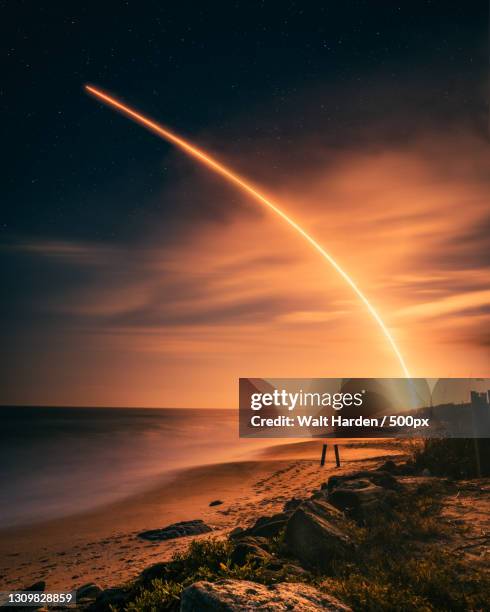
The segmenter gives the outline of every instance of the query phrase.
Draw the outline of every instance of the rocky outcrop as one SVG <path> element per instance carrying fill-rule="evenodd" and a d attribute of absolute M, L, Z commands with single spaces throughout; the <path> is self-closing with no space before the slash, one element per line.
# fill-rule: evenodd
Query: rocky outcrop
<path fill-rule="evenodd" d="M 166 574 L 168 573 L 168 563 L 164 562 L 160 562 L 147 567 L 141 572 L 138 580 L 142 585 L 146 586 L 150 585 L 153 580 L 158 579 L 164 579 Z"/>
<path fill-rule="evenodd" d="M 31 591 L 38 592 L 42 592 L 45 590 L 46 584 L 44 580 L 41 580 L 29 586 L 22 590 L 25 592 L 29 592 Z"/>
<path fill-rule="evenodd" d="M 343 485 L 336 488 L 329 494 L 329 499 L 330 503 L 342 510 L 350 517 L 358 521 L 362 521 L 367 519 L 371 516 L 383 505 L 389 502 L 392 497 L 393 492 L 376 485 L 367 480 L 360 479 L 346 482 Z"/>
<path fill-rule="evenodd" d="M 317 498 L 313 497 L 313 498 L 304 502 L 301 507 L 321 517 L 326 520 L 330 521 L 335 525 L 340 526 L 345 521 L 345 517 L 344 513 L 323 498 Z"/>
<path fill-rule="evenodd" d="M 329 478 L 327 483 L 322 485 L 322 489 L 327 489 L 329 492 L 349 481 L 362 479 L 367 480 L 378 486 L 388 489 L 395 490 L 399 490 L 401 486 L 397 479 L 390 472 L 378 470 L 370 471 L 365 470 L 339 476 L 333 476 Z"/>
<path fill-rule="evenodd" d="M 160 529 L 145 531 L 138 534 L 138 537 L 146 540 L 155 541 L 160 541 L 182 537 L 201 534 L 211 532 L 212 528 L 207 525 L 200 519 L 195 519 L 197 520 L 185 521 L 172 524 Z"/>
<path fill-rule="evenodd" d="M 76 592 L 76 598 L 78 603 L 84 600 L 89 600 L 96 599 L 103 591 L 99 586 L 94 583 L 87 583 L 78 588 Z"/>
<path fill-rule="evenodd" d="M 259 518 L 252 527 L 251 527 L 239 533 L 240 537 L 243 535 L 259 536 L 264 537 L 276 537 L 285 526 L 293 511 L 289 512 L 284 512 L 269 516 L 264 516 Z"/>
<path fill-rule="evenodd" d="M 308 501 L 298 507 L 288 522 L 285 533 L 285 543 L 289 551 L 303 564 L 307 567 L 326 568 L 335 560 L 345 558 L 352 548 L 352 544 L 349 538 L 342 530 L 339 525 L 341 513 L 326 502 L 314 501 Z"/>
<path fill-rule="evenodd" d="M 393 460 L 386 460 L 378 469 L 377 467 L 377 471 L 382 471 L 387 472 L 391 474 L 396 474 L 398 471 L 398 467 Z"/>
<path fill-rule="evenodd" d="M 264 563 L 272 559 L 272 555 L 267 551 L 268 545 L 266 538 L 249 536 L 245 536 L 237 542 L 230 558 L 232 563 L 236 565 L 242 566 L 248 561 L 259 563 Z"/>
<path fill-rule="evenodd" d="M 130 594 L 129 590 L 124 588 L 109 588 L 100 593 L 92 604 L 85 608 L 88 612 L 113 612 L 114 609 L 122 609 L 127 602 Z"/>
<path fill-rule="evenodd" d="M 247 581 L 233 580 L 221 580 L 215 583 L 202 581 L 195 583 L 183 591 L 180 612 L 250 612 L 250 610 L 266 612 L 283 612 L 287 611 L 302 612 L 349 612 L 350 608 L 344 605 L 334 597 L 315 588 L 301 583 L 280 583 L 268 586 Z"/>
<path fill-rule="evenodd" d="M 289 512 L 293 511 L 299 506 L 303 503 L 303 499 L 292 497 L 294 498 L 292 498 L 285 502 L 283 509 L 284 512 Z"/>

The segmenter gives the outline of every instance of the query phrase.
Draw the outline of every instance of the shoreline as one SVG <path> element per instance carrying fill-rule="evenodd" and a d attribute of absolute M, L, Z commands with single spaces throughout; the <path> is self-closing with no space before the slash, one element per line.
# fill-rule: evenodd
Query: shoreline
<path fill-rule="evenodd" d="M 0 589 L 21 589 L 38 580 L 46 580 L 47 590 L 71 590 L 91 581 L 105 587 L 124 582 L 150 564 L 168 559 L 177 551 L 184 550 L 194 537 L 222 536 L 238 525 L 247 525 L 259 514 L 272 514 L 280 510 L 286 499 L 315 489 L 333 473 L 340 474 L 362 464 L 362 468 L 377 465 L 387 458 L 405 455 L 403 444 L 392 441 L 338 441 L 342 447 L 342 468 L 336 468 L 331 453 L 324 468 L 318 466 L 322 440 L 310 440 L 270 446 L 257 452 L 248 460 L 211 464 L 177 470 L 155 487 L 127 498 L 83 513 L 33 524 L 0 530 Z M 210 534 L 186 537 L 160 542 L 149 542 L 136 537 L 140 531 L 164 527 L 176 521 L 201 519 L 214 529 Z M 210 502 L 219 499 L 224 503 L 210 507 Z"/>

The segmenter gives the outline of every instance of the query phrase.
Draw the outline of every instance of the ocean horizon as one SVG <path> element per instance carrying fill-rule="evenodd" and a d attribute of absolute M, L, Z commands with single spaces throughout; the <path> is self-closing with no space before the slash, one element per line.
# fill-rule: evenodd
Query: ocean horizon
<path fill-rule="evenodd" d="M 106 504 L 120 500 L 164 482 L 177 470 L 194 466 L 242 459 L 250 451 L 264 445 L 238 439 L 237 411 L 228 409 L 129 408 L 2 406 L 0 411 L 2 425 L 0 432 L 0 529 L 53 519 L 90 510 Z"/>

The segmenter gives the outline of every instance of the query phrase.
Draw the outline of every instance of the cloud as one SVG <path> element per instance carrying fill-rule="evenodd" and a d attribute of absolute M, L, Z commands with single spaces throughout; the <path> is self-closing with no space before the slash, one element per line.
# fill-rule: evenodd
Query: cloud
<path fill-rule="evenodd" d="M 9 305 L 26 334 L 25 345 L 44 346 L 54 364 L 73 363 L 72 369 L 96 380 L 102 368 L 116 385 L 127 385 L 128 398 L 138 397 L 137 388 L 153 388 L 164 374 L 187 386 L 190 377 L 196 386 L 206 379 L 231 394 L 232 381 L 242 375 L 272 376 L 399 375 L 397 362 L 372 319 L 338 274 L 278 218 L 197 171 L 161 193 L 165 210 L 155 205 L 130 241 L 105 241 L 46 238 L 20 238 L 1 252 L 9 255 L 11 284 Z M 405 142 L 381 140 L 370 146 L 349 146 L 336 151 L 312 142 L 298 143 L 293 158 L 299 162 L 277 182 L 277 170 L 271 171 L 269 184 L 266 170 L 281 156 L 277 149 L 263 149 L 258 173 L 274 199 L 309 231 L 357 282 L 390 327 L 413 373 L 467 375 L 466 367 L 488 376 L 488 334 L 490 295 L 488 282 L 490 269 L 488 143 L 468 131 L 457 133 L 424 133 Z M 243 147 L 244 167 L 255 177 L 250 154 Z M 94 355 L 101 357 L 95 372 Z"/>

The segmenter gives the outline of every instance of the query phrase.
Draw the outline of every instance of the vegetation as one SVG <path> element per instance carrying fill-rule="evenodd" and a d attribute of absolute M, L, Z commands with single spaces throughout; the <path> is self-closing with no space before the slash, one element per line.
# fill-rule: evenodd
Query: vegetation
<path fill-rule="evenodd" d="M 185 553 L 176 553 L 172 559 L 165 567 L 165 577 L 152 580 L 149 585 L 134 585 L 132 600 L 126 609 L 131 612 L 156 612 L 162 610 L 178 610 L 182 590 L 194 582 L 201 580 L 215 581 L 219 579 L 228 578 L 243 580 L 249 580 L 266 584 L 271 582 L 271 572 L 267 570 L 265 564 L 254 559 L 250 559 L 243 565 L 239 566 L 232 563 L 231 556 L 235 545 L 230 541 L 213 538 L 198 540 L 193 540 Z M 287 580 L 292 581 L 292 577 L 287 574 L 287 567 L 282 571 L 274 573 L 275 581 Z M 277 538 L 271 542 L 271 550 L 277 549 L 281 539 Z"/>
<path fill-rule="evenodd" d="M 356 536 L 358 545 L 356 556 L 350 563 L 337 567 L 336 572 L 321 583 L 323 587 L 356 610 L 371 612 L 419 612 L 485 610 L 490 600 L 490 582 L 489 577 L 469 567 L 444 549 L 444 538 L 448 530 L 439 515 L 444 488 L 425 485 L 411 494 L 400 495 L 392 508 L 373 518 L 371 524 L 357 530 Z"/>
<path fill-rule="evenodd" d="M 490 439 L 472 439 L 442 438 L 424 440 L 422 444 L 415 447 L 413 451 L 413 459 L 417 468 L 430 470 L 431 474 L 456 478 L 472 478 L 490 475 Z"/>
<path fill-rule="evenodd" d="M 416 491 L 399 493 L 393 504 L 371 518 L 361 527 L 346 521 L 345 527 L 356 544 L 355 551 L 350 558 L 331 567 L 328 574 L 317 573 L 302 579 L 336 596 L 357 611 L 375 612 L 420 612 L 485 610 L 490 600 L 490 581 L 488 577 L 469 567 L 444 549 L 444 540 L 448 529 L 439 514 L 448 485 L 434 483 L 422 485 Z M 133 595 L 126 609 L 131 612 L 156 612 L 162 610 L 177 610 L 182 590 L 195 581 L 228 578 L 244 579 L 267 584 L 278 581 L 295 579 L 280 571 L 272 571 L 262 562 L 250 559 L 241 568 L 231 563 L 231 557 L 234 546 L 232 542 L 213 539 L 203 539 L 192 542 L 186 553 L 176 554 L 165 567 L 162 578 L 154 579 L 150 584 L 136 583 L 133 588 Z M 270 543 L 272 551 L 283 558 L 287 554 L 280 536 Z"/>

